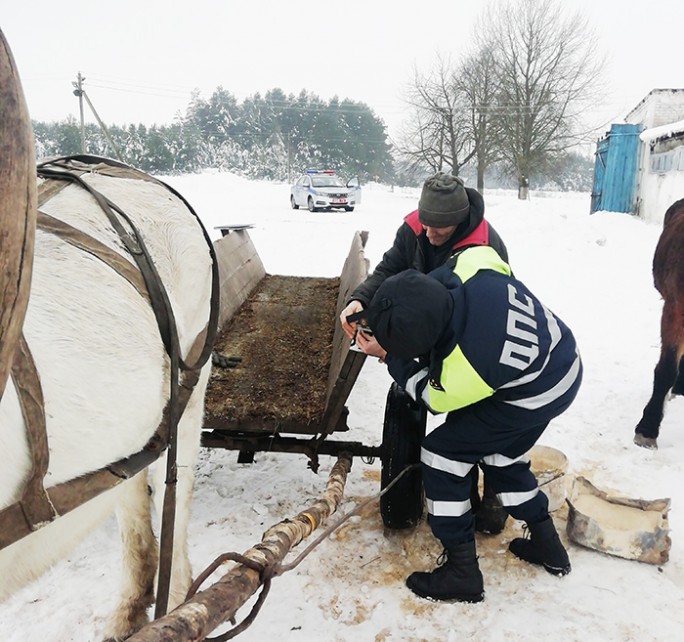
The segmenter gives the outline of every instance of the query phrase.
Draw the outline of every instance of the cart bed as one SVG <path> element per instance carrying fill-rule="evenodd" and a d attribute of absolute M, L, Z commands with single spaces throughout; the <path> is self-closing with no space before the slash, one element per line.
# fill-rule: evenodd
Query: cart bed
<path fill-rule="evenodd" d="M 207 424 L 217 424 L 224 416 L 241 425 L 252 424 L 262 419 L 273 420 L 283 424 L 319 424 L 325 408 L 327 384 L 332 354 L 331 350 L 336 318 L 336 307 L 340 278 L 313 278 L 267 275 L 216 338 L 215 349 L 220 355 L 240 357 L 237 367 L 229 368 L 214 367 L 207 393 Z"/>
<path fill-rule="evenodd" d="M 208 387 L 205 405 L 204 442 L 220 440 L 225 447 L 242 448 L 232 439 L 255 439 L 289 433 L 325 436 L 336 430 L 347 430 L 345 403 L 366 355 L 352 351 L 337 319 L 352 290 L 367 276 L 368 265 L 363 252 L 367 234 L 357 232 L 339 277 L 328 278 L 270 275 L 266 273 L 246 230 L 229 232 L 215 244 L 219 265 L 221 292 L 220 332 L 215 343 L 215 351 L 225 357 L 234 357 L 238 364 L 232 368 L 213 367 Z"/>

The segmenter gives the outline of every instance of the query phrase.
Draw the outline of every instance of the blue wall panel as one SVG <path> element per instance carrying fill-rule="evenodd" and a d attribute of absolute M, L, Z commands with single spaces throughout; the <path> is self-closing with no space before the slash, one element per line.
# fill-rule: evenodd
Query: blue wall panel
<path fill-rule="evenodd" d="M 592 195 L 592 211 L 601 210 L 620 212 L 633 212 L 636 199 L 636 184 L 640 142 L 639 138 L 640 126 L 629 124 L 612 124 L 608 136 L 597 143 L 596 161 L 594 173 L 594 187 Z M 599 167 L 601 160 L 605 160 L 605 167 Z"/>

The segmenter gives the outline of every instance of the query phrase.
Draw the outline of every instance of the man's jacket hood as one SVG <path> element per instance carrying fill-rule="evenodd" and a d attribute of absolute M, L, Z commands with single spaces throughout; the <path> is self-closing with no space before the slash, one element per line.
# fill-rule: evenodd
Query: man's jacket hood
<path fill-rule="evenodd" d="M 390 354 L 406 358 L 415 358 L 429 353 L 440 340 L 450 322 L 454 307 L 453 297 L 442 283 L 415 270 L 406 270 L 385 280 L 374 296 L 369 307 L 364 315 L 379 344 Z"/>

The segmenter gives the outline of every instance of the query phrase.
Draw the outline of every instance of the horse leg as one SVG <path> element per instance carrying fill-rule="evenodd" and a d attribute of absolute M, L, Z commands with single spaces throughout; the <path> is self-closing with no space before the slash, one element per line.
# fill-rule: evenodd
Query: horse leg
<path fill-rule="evenodd" d="M 665 399 L 676 380 L 681 356 L 680 350 L 682 331 L 678 316 L 673 305 L 666 300 L 664 304 L 661 323 L 661 354 L 654 371 L 654 380 L 652 394 L 644 409 L 642 417 L 635 430 L 634 443 L 645 448 L 656 449 L 660 426 L 663 416 Z"/>
<path fill-rule="evenodd" d="M 679 362 L 678 373 L 674 384 L 672 390 L 672 395 L 684 395 L 684 357 L 682 357 Z"/>
<path fill-rule="evenodd" d="M 147 610 L 154 602 L 154 583 L 159 557 L 157 542 L 152 528 L 151 517 L 151 502 L 147 479 L 147 471 L 142 471 L 127 481 L 116 510 L 121 539 L 122 553 L 122 568 L 120 598 L 116 609 L 110 618 L 106 632 L 108 640 L 124 640 L 149 622 Z"/>

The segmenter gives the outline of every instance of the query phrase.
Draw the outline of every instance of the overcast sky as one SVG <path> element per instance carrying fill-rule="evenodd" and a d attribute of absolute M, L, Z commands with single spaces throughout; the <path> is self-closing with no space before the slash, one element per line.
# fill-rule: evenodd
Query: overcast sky
<path fill-rule="evenodd" d="M 119 0 L 115 2 L 34 0 L 5 4 L 0 25 L 14 54 L 32 118 L 42 121 L 64 120 L 70 114 L 78 118 L 79 109 L 72 85 L 80 71 L 85 78 L 85 90 L 103 121 L 110 124 L 168 124 L 187 107 L 194 88 L 206 99 L 220 85 L 240 99 L 278 87 L 288 94 L 307 90 L 327 100 L 335 95 L 368 104 L 387 124 L 390 134 L 395 134 L 406 113 L 402 98 L 416 68 L 426 72 L 441 54 L 457 59 L 467 46 L 477 18 L 492 0 L 436 0 L 416 3 L 385 0 L 302 1 L 298 0 L 194 0 L 190 2 L 161 0 Z M 610 0 L 563 0 L 563 7 L 581 12 L 589 21 L 607 58 L 603 99 L 597 106 L 597 122 L 619 122 L 652 88 L 683 88 L 684 80 L 680 31 L 684 20 L 683 0 L 651 0 L 642 3 Z M 94 120 L 86 106 L 86 119 Z"/>

